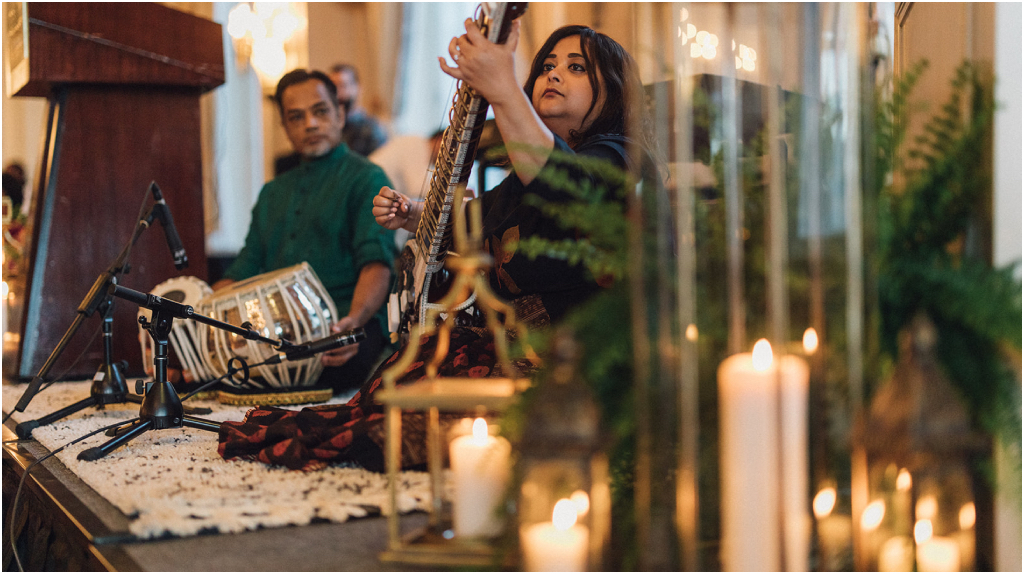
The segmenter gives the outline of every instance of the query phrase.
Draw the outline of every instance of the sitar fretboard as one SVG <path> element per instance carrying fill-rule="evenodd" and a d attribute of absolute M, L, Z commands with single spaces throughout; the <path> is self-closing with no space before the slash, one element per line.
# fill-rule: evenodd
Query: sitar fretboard
<path fill-rule="evenodd" d="M 449 126 L 443 135 L 441 147 L 424 205 L 423 214 L 416 231 L 416 238 L 421 254 L 426 257 L 427 271 L 434 272 L 440 268 L 453 243 L 453 232 L 451 224 L 453 204 L 458 186 L 468 181 L 489 104 L 471 88 L 460 82 L 449 115 Z M 490 8 L 490 12 L 482 9 L 476 23 L 491 42 L 500 43 L 506 39 L 512 21 L 525 7 L 525 3 L 499 3 Z"/>

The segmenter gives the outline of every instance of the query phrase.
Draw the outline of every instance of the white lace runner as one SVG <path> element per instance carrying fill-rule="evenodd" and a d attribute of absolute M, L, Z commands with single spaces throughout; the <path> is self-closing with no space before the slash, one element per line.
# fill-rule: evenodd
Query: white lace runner
<path fill-rule="evenodd" d="M 318 471 L 302 472 L 251 461 L 224 461 L 217 452 L 218 438 L 215 433 L 186 428 L 149 431 L 101 459 L 91 462 L 77 461 L 78 453 L 109 440 L 102 432 L 55 455 L 61 462 L 93 489 L 130 518 L 130 533 L 144 539 L 167 535 L 186 536 L 210 532 L 232 533 L 264 527 L 308 524 L 315 519 L 344 522 L 352 518 L 389 514 L 386 475 L 336 463 Z M 34 429 L 33 437 L 51 451 L 91 431 L 138 415 L 138 404 L 108 405 L 104 411 L 90 407 L 58 422 Z M 87 397 L 91 382 L 58 384 L 35 397 L 24 413 L 15 413 L 14 421 L 33 420 Z M 431 495 L 428 474 L 420 472 L 401 473 L 399 513 L 429 509 Z M 187 405 L 210 407 L 214 412 L 201 417 L 213 421 L 242 420 L 247 408 L 191 399 Z M 4 385 L 2 391 L 4 410 L 14 407 L 27 385 Z M 331 403 L 345 402 L 337 397 Z"/>

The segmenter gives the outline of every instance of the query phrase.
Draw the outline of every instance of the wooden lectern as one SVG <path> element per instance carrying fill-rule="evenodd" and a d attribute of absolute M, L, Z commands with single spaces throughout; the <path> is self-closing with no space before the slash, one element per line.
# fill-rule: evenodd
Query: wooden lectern
<path fill-rule="evenodd" d="M 138 219 L 151 180 L 160 185 L 189 259 L 189 268 L 177 271 L 163 233 L 156 223 L 141 235 L 131 252 L 129 273 L 122 276 L 119 284 L 145 292 L 173 276 L 190 275 L 206 279 L 199 96 L 225 82 L 221 25 L 153 3 L 5 3 L 7 55 L 9 95 L 48 97 L 49 112 L 32 208 L 31 233 L 23 285 L 14 294 L 21 307 L 20 347 L 15 365 L 3 365 L 6 375 L 22 378 L 34 377 L 76 317 L 76 310 L 97 277 L 111 265 L 129 239 Z M 136 306 L 116 300 L 113 327 L 113 358 L 129 360 L 129 375 L 143 374 Z M 49 379 L 59 375 L 79 356 L 102 321 L 98 313 L 85 320 L 51 370 Z M 92 376 L 103 351 L 98 338 L 67 378 Z"/>

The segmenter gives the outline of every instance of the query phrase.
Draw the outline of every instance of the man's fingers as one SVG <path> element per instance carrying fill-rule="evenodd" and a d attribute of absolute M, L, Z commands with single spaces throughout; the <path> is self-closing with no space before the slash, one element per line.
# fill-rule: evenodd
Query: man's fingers
<path fill-rule="evenodd" d="M 346 363 L 354 357 L 358 351 L 358 344 L 336 349 L 321 355 L 321 361 L 325 366 L 334 367 L 340 366 Z"/>

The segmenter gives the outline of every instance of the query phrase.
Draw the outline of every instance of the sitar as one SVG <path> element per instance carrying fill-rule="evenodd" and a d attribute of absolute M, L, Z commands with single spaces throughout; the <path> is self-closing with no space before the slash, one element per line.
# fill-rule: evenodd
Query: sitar
<path fill-rule="evenodd" d="M 414 237 L 408 241 L 397 263 L 398 278 L 397 291 L 392 294 L 389 309 L 391 332 L 398 334 L 407 332 L 411 324 L 424 322 L 428 310 L 436 306 L 431 302 L 437 300 L 436 292 L 443 289 L 445 258 L 453 253 L 453 209 L 457 190 L 468 181 L 488 109 L 489 103 L 474 90 L 460 80 L 457 84 L 456 94 L 449 112 L 449 125 L 444 133 L 435 167 L 424 202 L 423 212 Z M 506 41 L 513 21 L 525 12 L 527 3 L 506 3 L 484 2 L 477 7 L 475 23 L 489 41 L 500 44 Z M 465 308 L 473 303 L 472 296 L 458 307 Z"/>

